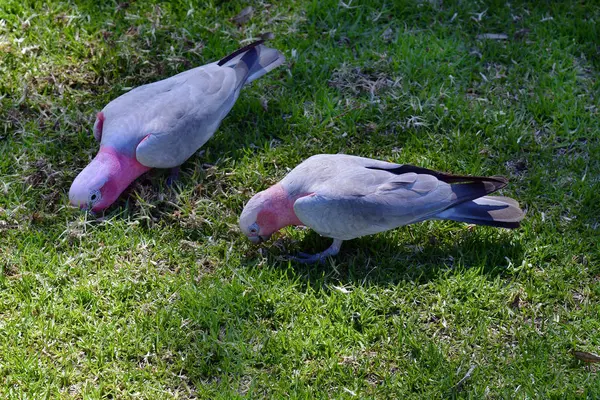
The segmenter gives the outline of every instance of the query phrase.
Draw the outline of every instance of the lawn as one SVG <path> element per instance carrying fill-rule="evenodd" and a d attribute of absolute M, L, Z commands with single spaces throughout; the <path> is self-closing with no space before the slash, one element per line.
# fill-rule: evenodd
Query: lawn
<path fill-rule="evenodd" d="M 406 0 L 222 1 L 68 1 L 1 0 L 0 13 L 0 398 L 180 398 L 600 398 L 599 368 L 575 358 L 573 351 L 600 353 L 600 29 L 600 3 L 593 1 L 410 1 Z M 346 242 L 340 254 L 323 265 L 306 266 L 283 260 L 286 252 L 320 252 L 332 242 L 308 230 L 287 228 L 269 242 L 255 247 L 241 233 L 236 222 L 244 204 L 255 192 L 265 189 L 310 155 L 337 151 L 462 174 L 507 176 L 511 182 L 502 194 L 516 198 L 528 212 L 521 228 L 511 231 L 436 220 Z M 127 90 L 220 58 L 268 31 L 275 34 L 269 45 L 285 53 L 287 63 L 245 89 L 214 137 L 182 167 L 181 178 L 172 188 L 166 185 L 168 171 L 154 170 L 137 180 L 104 215 L 92 216 L 67 206 L 70 183 L 98 150 L 91 131 L 97 110 Z M 254 8 L 249 20 L 238 26 L 234 17 L 248 5 Z"/>

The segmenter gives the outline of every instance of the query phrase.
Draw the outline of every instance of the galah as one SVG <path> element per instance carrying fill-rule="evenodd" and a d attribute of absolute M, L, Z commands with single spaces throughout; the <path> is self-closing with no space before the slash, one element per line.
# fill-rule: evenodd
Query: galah
<path fill-rule="evenodd" d="M 264 46 L 260 40 L 245 47 L 218 61 L 189 70 L 163 80 L 135 88 L 110 102 L 97 116 L 94 126 L 94 136 L 100 143 L 99 152 L 86 168 L 76 177 L 69 191 L 69 200 L 75 206 L 97 212 L 110 206 L 133 180 L 152 168 L 174 168 L 179 166 L 197 151 L 215 132 L 238 98 L 241 88 L 285 62 L 283 55 L 278 51 Z"/>
<path fill-rule="evenodd" d="M 392 229 L 402 226 L 431 219 L 460 221 L 473 224 L 507 228 L 517 228 L 525 215 L 513 198 L 488 195 L 508 185 L 504 177 L 485 177 L 452 175 L 406 164 L 402 165 L 356 156 L 340 154 L 320 154 L 309 158 L 297 166 L 278 183 L 252 197 L 246 205 L 240 217 L 240 229 L 254 243 L 268 240 L 273 233 L 284 227 L 292 225 L 310 227 L 322 236 L 333 238 L 333 243 L 327 250 L 313 255 L 302 253 L 290 259 L 306 263 L 321 261 L 338 253 L 343 241 Z"/>

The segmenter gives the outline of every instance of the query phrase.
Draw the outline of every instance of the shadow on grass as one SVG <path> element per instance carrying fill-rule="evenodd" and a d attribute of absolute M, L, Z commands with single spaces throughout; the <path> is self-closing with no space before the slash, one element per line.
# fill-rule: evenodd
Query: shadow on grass
<path fill-rule="evenodd" d="M 507 264 L 520 265 L 524 258 L 524 249 L 521 243 L 515 240 L 510 232 L 497 233 L 491 228 L 477 227 L 472 230 L 464 229 L 448 238 L 437 239 L 431 236 L 427 241 L 416 236 L 415 240 L 424 242 L 419 244 L 407 243 L 399 244 L 392 239 L 374 235 L 344 242 L 342 249 L 337 256 L 328 258 L 324 264 L 304 264 L 291 261 L 282 262 L 280 256 L 269 256 L 270 259 L 277 262 L 273 268 L 284 268 L 289 265 L 289 273 L 312 287 L 325 287 L 330 284 L 375 285 L 389 286 L 404 281 L 423 284 L 436 279 L 443 275 L 460 273 L 467 269 L 477 268 L 482 275 L 490 279 L 507 274 Z M 322 251 L 324 247 L 330 244 L 331 239 L 321 237 L 312 231 L 301 245 L 303 251 L 311 253 Z M 248 260 L 247 266 L 251 266 L 252 261 Z"/>
<path fill-rule="evenodd" d="M 233 267 L 231 277 L 226 280 L 210 280 L 210 285 L 188 286 L 180 292 L 181 296 L 176 307 L 182 318 L 188 322 L 181 336 L 190 341 L 182 345 L 186 354 L 185 373 L 194 382 L 211 382 L 217 376 L 232 385 L 244 374 L 276 368 L 291 357 L 299 360 L 306 356 L 302 344 L 290 344 L 278 331 L 285 330 L 288 335 L 299 334 L 305 329 L 310 330 L 308 321 L 298 322 L 298 326 L 292 324 L 296 308 L 292 303 L 302 298 L 305 292 L 326 297 L 334 290 L 333 286 L 379 286 L 384 288 L 405 283 L 416 286 L 455 275 L 466 274 L 468 269 L 475 268 L 484 279 L 492 280 L 507 273 L 505 256 L 517 265 L 522 262 L 524 249 L 510 234 L 499 234 L 492 229 L 483 228 L 472 230 L 464 229 L 453 234 L 452 240 L 445 240 L 441 243 L 430 242 L 413 248 L 411 244 L 401 245 L 382 235 L 375 235 L 347 242 L 337 258 L 329 259 L 325 265 L 307 265 L 276 261 L 277 255 L 269 255 L 269 263 L 260 265 L 255 256 L 248 256 L 239 267 Z M 301 244 L 304 250 L 317 251 L 329 244 L 329 240 L 311 232 Z M 328 316 L 334 323 L 346 323 L 361 332 L 362 321 L 355 320 L 350 312 Z M 382 307 L 373 312 L 381 319 L 393 315 L 395 308 Z M 315 335 L 324 338 L 331 334 L 333 326 Z M 310 351 L 320 352 L 317 339 Z M 429 360 L 430 353 L 425 352 L 417 357 Z M 416 241 L 424 235 L 417 235 Z M 312 245 L 318 241 L 318 248 Z M 465 291 L 464 296 L 472 295 Z"/>

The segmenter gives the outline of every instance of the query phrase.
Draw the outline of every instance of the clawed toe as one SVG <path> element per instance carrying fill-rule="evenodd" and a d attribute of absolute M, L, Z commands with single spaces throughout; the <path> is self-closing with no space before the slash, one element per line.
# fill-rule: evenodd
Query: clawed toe
<path fill-rule="evenodd" d="M 326 250 L 320 253 L 311 254 L 300 252 L 295 256 L 289 256 L 288 260 L 296 261 L 297 262 L 306 264 L 313 263 L 324 263 L 326 258 L 329 256 L 334 256 L 338 253 L 342 243 L 342 240 L 338 239 L 334 239 L 333 244 Z"/>
<path fill-rule="evenodd" d="M 325 259 L 326 256 L 323 255 L 319 253 L 317 254 L 312 255 L 305 253 L 299 253 L 295 256 L 289 256 L 289 258 L 287 259 L 300 263 L 308 264 L 313 263 L 324 263 Z"/>
<path fill-rule="evenodd" d="M 167 179 L 166 182 L 167 186 L 173 186 L 175 182 L 177 182 L 179 179 L 179 174 L 180 170 L 179 167 L 175 167 L 171 169 L 170 174 Z"/>
<path fill-rule="evenodd" d="M 172 187 L 179 179 L 179 177 L 178 176 L 170 175 L 166 180 L 166 184 L 168 187 Z"/>

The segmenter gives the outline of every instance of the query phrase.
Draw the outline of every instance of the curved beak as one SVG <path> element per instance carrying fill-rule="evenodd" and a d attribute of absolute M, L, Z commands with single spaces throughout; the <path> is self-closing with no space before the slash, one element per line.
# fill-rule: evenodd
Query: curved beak
<path fill-rule="evenodd" d="M 266 241 L 270 239 L 271 235 L 264 235 L 260 236 L 255 236 L 249 237 L 249 240 L 256 244 Z"/>

